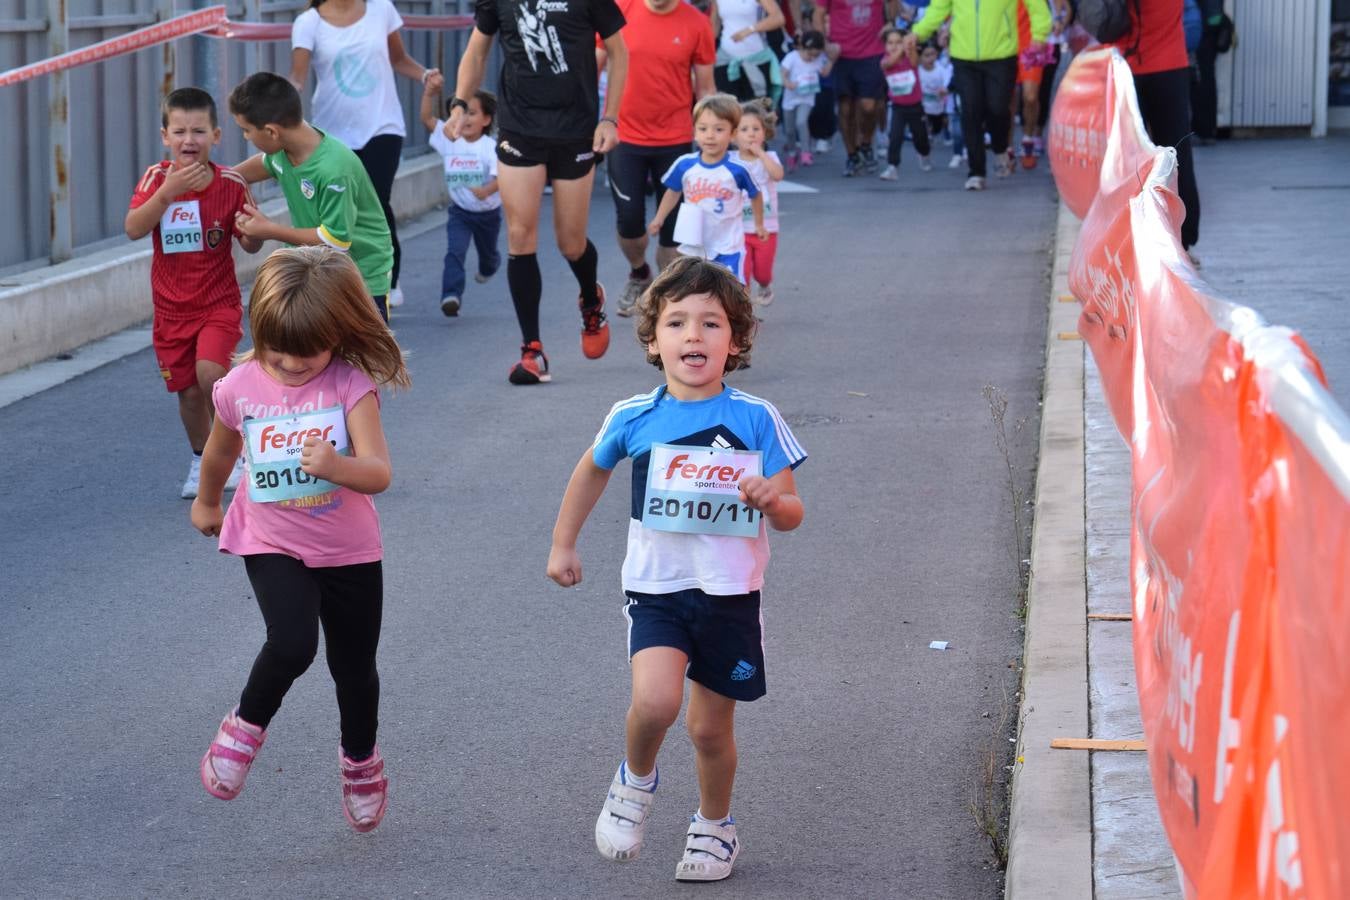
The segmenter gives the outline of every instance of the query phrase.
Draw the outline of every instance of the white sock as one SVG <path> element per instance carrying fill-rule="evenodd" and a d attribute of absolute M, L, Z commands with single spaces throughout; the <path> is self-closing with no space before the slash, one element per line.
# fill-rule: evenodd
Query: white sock
<path fill-rule="evenodd" d="M 653 771 L 645 775 L 640 776 L 628 769 L 626 761 L 622 765 L 624 771 L 622 780 L 627 784 L 633 787 L 650 792 L 655 790 L 658 779 L 657 770 L 654 766 Z"/>
<path fill-rule="evenodd" d="M 695 812 L 695 820 L 703 824 L 708 824 L 723 825 L 734 824 L 733 817 L 729 814 L 723 819 L 719 820 L 709 819 L 702 814 L 701 809 Z"/>

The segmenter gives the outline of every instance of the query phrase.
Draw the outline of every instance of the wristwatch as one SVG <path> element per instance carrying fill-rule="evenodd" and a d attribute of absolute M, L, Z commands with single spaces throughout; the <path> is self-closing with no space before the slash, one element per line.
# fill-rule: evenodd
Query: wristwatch
<path fill-rule="evenodd" d="M 618 123 L 616 118 L 608 116 L 602 116 L 599 120 L 599 122 L 607 122 L 617 128 Z"/>
<path fill-rule="evenodd" d="M 453 97 L 449 103 L 449 108 L 452 110 L 456 108 L 460 108 L 467 112 L 469 108 L 467 100 L 457 97 Z"/>

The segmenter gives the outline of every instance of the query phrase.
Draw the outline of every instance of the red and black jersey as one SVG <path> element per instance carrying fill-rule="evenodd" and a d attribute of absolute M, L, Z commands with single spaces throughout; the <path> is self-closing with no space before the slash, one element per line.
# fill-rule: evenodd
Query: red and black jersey
<path fill-rule="evenodd" d="M 185 193 L 174 199 L 155 228 L 151 283 L 157 315 L 184 318 L 220 306 L 240 304 L 240 297 L 232 254 L 235 217 L 252 198 L 246 182 L 231 169 L 210 163 L 214 173 L 212 181 L 204 190 Z M 148 167 L 129 203 L 131 209 L 139 208 L 157 192 L 172 165 L 168 160 Z"/>

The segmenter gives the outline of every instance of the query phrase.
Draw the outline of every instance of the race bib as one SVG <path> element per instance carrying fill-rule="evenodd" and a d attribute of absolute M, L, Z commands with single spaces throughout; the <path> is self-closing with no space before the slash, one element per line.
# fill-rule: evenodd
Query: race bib
<path fill-rule="evenodd" d="M 912 92 L 916 83 L 916 77 L 914 71 L 906 70 L 887 74 L 886 79 L 891 95 L 895 97 L 903 97 Z"/>
<path fill-rule="evenodd" d="M 651 449 L 646 493 L 644 497 L 642 522 L 645 527 L 660 531 L 718 535 L 754 538 L 759 534 L 761 513 L 739 501 L 739 485 L 744 479 L 761 474 L 761 453 L 757 451 L 724 450 L 661 444 L 654 444 Z"/>
<path fill-rule="evenodd" d="M 477 156 L 450 156 L 445 158 L 445 180 L 448 188 L 463 187 L 477 187 L 486 183 L 483 163 Z"/>
<path fill-rule="evenodd" d="M 800 75 L 796 82 L 794 93 L 801 95 L 807 95 L 819 93 L 820 89 L 819 79 L 817 73 L 813 71 L 806 71 Z"/>
<path fill-rule="evenodd" d="M 203 235 L 199 200 L 172 202 L 162 216 L 160 226 L 161 250 L 166 254 L 201 251 L 203 247 Z"/>
<path fill-rule="evenodd" d="M 339 406 L 313 412 L 245 420 L 244 433 L 249 465 L 249 499 L 253 502 L 268 503 L 320 495 L 338 490 L 339 486 L 306 473 L 301 467 L 301 454 L 305 440 L 311 437 L 330 442 L 341 455 L 350 455 L 344 409 Z"/>

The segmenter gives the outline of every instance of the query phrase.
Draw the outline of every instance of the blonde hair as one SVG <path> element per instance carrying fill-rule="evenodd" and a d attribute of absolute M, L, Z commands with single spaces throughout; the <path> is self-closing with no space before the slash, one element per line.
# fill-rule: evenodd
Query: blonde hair
<path fill-rule="evenodd" d="M 407 388 L 411 384 L 401 348 L 379 315 L 355 264 L 343 253 L 324 246 L 282 248 L 271 253 L 259 268 L 250 297 L 249 318 L 254 349 L 239 355 L 236 362 L 250 361 L 259 347 L 307 358 L 327 351 L 368 375 L 375 383 Z"/>
<path fill-rule="evenodd" d="M 733 130 L 739 125 L 741 114 L 741 106 L 737 98 L 730 94 L 724 93 L 714 93 L 704 97 L 695 104 L 692 115 L 695 124 L 704 112 L 710 112 L 719 119 L 729 122 Z"/>
<path fill-rule="evenodd" d="M 758 98 L 741 104 L 742 118 L 749 116 L 759 119 L 764 132 L 764 138 L 766 143 L 775 136 L 775 128 L 777 121 L 777 116 L 773 108 L 773 101 L 768 98 Z"/>

